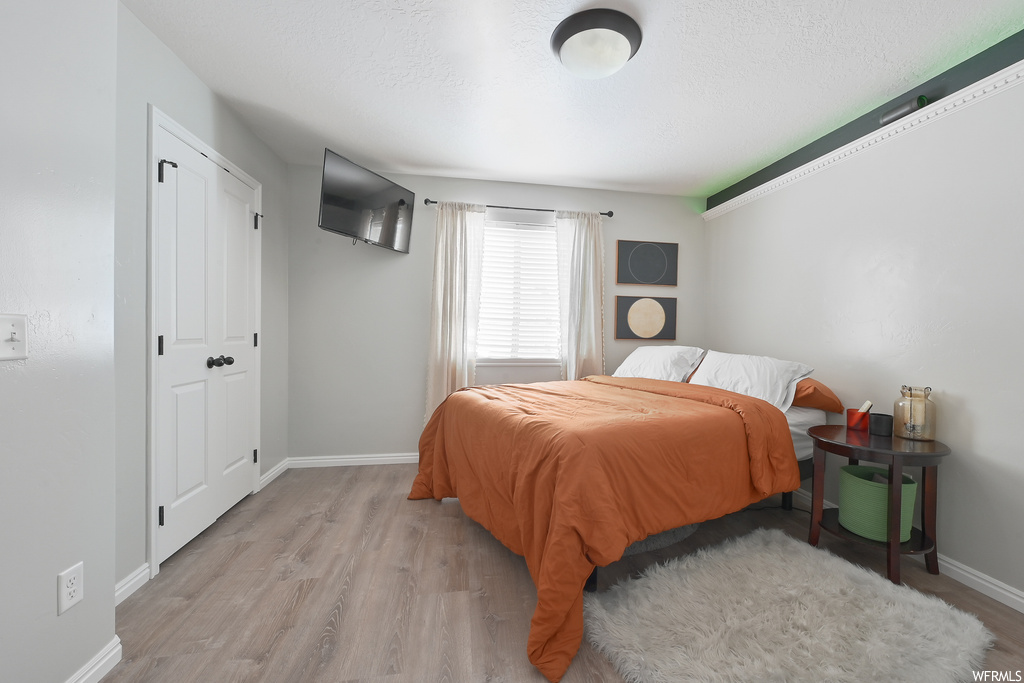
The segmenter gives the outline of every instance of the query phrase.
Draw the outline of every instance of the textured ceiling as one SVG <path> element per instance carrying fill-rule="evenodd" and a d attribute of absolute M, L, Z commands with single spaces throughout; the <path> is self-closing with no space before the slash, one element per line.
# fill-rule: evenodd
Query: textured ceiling
<path fill-rule="evenodd" d="M 287 163 L 320 165 L 325 146 L 375 171 L 548 184 L 702 197 L 710 195 L 1024 28 L 1023 0 L 612 0 L 594 5 L 576 0 L 122 0 L 123 4 L 175 52 L 210 88 L 224 98 L 262 139 Z M 599 81 L 578 80 L 563 69 L 548 47 L 551 30 L 570 13 L 597 6 L 625 10 L 643 27 L 643 44 L 634 59 L 615 75 Z"/>

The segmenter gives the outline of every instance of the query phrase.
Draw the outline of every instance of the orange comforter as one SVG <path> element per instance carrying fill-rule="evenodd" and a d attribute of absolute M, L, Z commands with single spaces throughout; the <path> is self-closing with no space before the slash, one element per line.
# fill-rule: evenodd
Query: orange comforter
<path fill-rule="evenodd" d="M 676 382 L 596 376 L 577 381 L 474 387 L 455 392 L 434 412 L 419 441 L 419 469 L 409 499 L 457 497 L 465 513 L 482 525 L 512 551 L 525 557 L 538 595 L 528 642 L 529 659 L 551 682 L 560 680 L 581 643 L 583 628 L 582 599 L 583 585 L 594 568 L 618 560 L 628 545 L 660 531 L 719 517 L 776 493 L 797 489 L 799 476 L 788 424 L 782 412 L 766 402 L 723 390 Z"/>

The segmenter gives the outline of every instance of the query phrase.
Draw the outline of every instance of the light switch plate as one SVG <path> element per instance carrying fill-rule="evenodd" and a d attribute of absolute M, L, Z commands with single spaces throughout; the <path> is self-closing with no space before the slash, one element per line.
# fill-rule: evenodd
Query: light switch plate
<path fill-rule="evenodd" d="M 28 358 L 27 326 L 27 317 L 23 314 L 0 314 L 0 361 L 7 360 L 16 360 Z"/>

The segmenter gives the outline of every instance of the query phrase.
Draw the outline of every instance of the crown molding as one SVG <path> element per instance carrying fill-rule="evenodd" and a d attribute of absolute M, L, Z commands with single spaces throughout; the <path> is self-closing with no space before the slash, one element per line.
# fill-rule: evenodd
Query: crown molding
<path fill-rule="evenodd" d="M 971 105 L 1024 82 L 1024 60 L 931 104 L 847 145 L 757 187 L 701 214 L 707 222 L 821 171 L 885 142 L 919 129 L 927 124 L 961 110 Z"/>

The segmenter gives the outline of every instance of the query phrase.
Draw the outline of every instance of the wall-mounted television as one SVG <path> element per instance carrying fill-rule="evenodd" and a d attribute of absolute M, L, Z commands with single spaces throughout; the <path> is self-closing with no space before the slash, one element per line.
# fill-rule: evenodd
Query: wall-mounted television
<path fill-rule="evenodd" d="M 352 162 L 328 149 L 325 149 L 322 180 L 319 228 L 403 253 L 408 253 L 414 201 L 414 193 Z"/>

